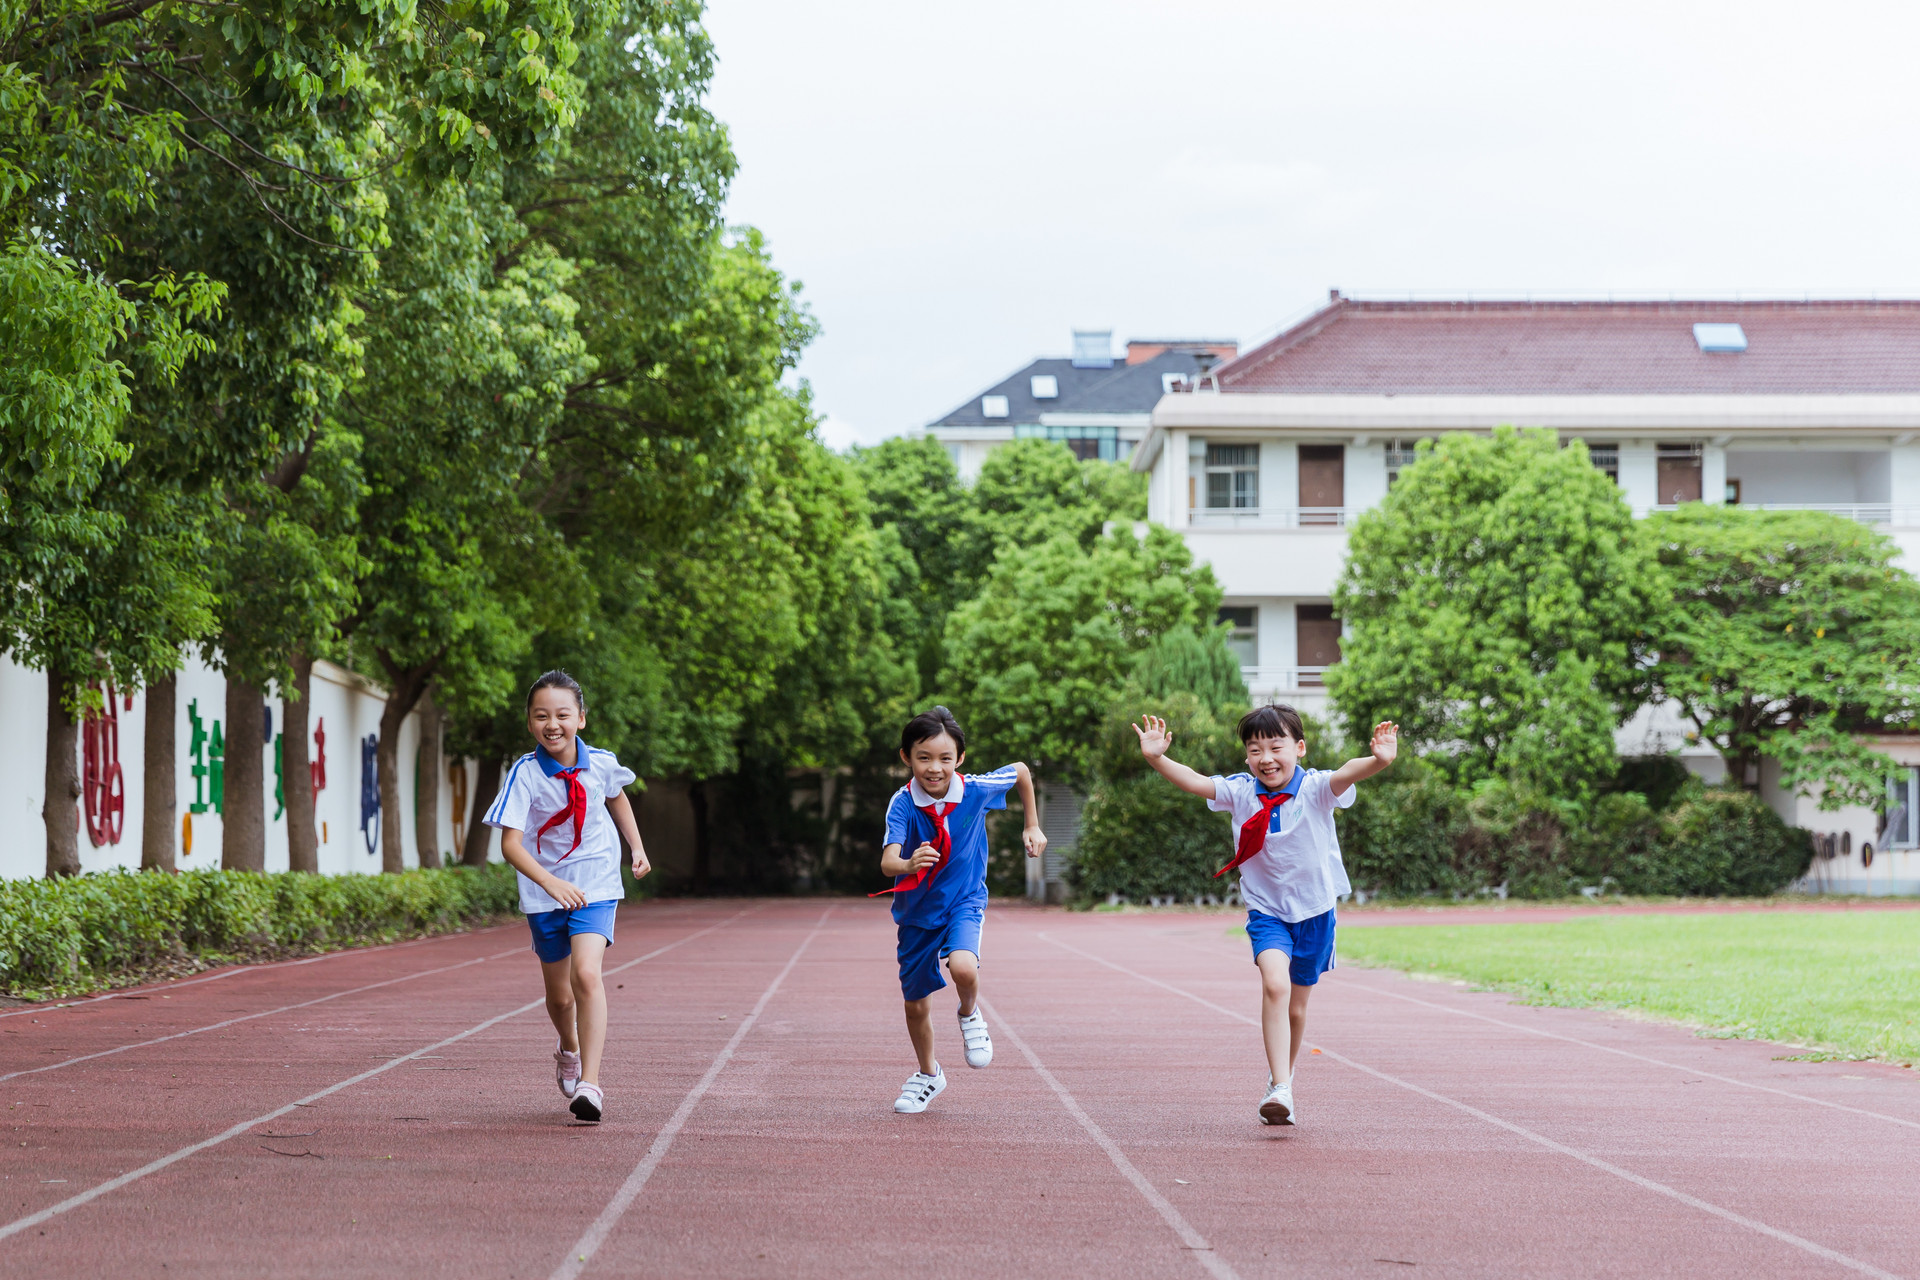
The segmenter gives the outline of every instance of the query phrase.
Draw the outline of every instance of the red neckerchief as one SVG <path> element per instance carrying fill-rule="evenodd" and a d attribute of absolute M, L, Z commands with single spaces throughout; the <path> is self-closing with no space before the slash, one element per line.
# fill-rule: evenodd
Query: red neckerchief
<path fill-rule="evenodd" d="M 914 871 L 897 881 L 894 887 L 868 895 L 873 897 L 910 891 L 930 882 L 951 856 L 951 837 L 945 821 L 958 802 L 937 801 L 928 805 L 915 807 L 930 819 L 935 829 L 933 838 L 929 842 L 939 854 L 938 862 L 929 867 Z"/>
<path fill-rule="evenodd" d="M 1264 849 L 1273 810 L 1297 794 L 1297 786 L 1294 791 L 1279 791 L 1268 794 L 1256 794 L 1256 800 L 1262 807 L 1241 826 L 1234 858 L 1224 867 L 1215 873 L 1213 878 L 1217 878 L 1238 867 Z"/>
<path fill-rule="evenodd" d="M 565 860 L 579 846 L 587 807 L 587 796 L 585 788 L 577 776 L 585 765 L 578 765 L 573 768 L 556 770 L 553 776 L 563 779 L 567 787 L 568 799 L 567 807 L 555 813 L 536 833 L 536 852 L 538 852 L 540 838 L 549 830 L 571 819 L 574 827 L 572 844 L 559 860 Z"/>

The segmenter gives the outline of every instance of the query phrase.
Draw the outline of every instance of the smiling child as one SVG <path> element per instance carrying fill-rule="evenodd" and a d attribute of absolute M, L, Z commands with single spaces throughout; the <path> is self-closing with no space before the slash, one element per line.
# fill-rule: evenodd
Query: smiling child
<path fill-rule="evenodd" d="M 1390 766 L 1397 753 L 1397 725 L 1384 721 L 1373 729 L 1369 756 L 1352 759 L 1334 771 L 1307 769 L 1300 763 L 1307 748 L 1300 714 L 1290 706 L 1274 705 L 1254 709 L 1239 721 L 1238 732 L 1246 748 L 1247 773 L 1208 777 L 1166 756 L 1172 737 L 1163 720 L 1148 715 L 1134 727 L 1149 765 L 1183 790 L 1207 800 L 1212 810 L 1231 812 L 1236 839 L 1235 856 L 1219 874 L 1239 868 L 1241 893 L 1249 909 L 1247 930 L 1263 986 L 1262 1032 L 1271 1079 L 1258 1111 L 1263 1124 L 1290 1125 L 1297 1122 L 1291 1075 L 1304 1037 L 1307 1000 L 1322 974 L 1334 967 L 1335 902 L 1352 890 L 1341 859 L 1332 811 L 1353 805 L 1353 784 Z"/>

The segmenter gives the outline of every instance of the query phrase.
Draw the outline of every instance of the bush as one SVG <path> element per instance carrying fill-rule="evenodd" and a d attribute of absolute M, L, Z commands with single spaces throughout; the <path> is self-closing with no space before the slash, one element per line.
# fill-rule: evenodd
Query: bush
<path fill-rule="evenodd" d="M 120 871 L 65 879 L 0 881 L 0 992 L 29 997 L 76 994 L 123 982 L 160 968 L 196 967 L 243 957 L 267 957 L 381 943 L 401 937 L 448 931 L 517 910 L 515 874 L 501 863 L 482 868 L 459 867 L 391 875 L 324 876 L 301 873 L 194 871 L 171 875 Z"/>

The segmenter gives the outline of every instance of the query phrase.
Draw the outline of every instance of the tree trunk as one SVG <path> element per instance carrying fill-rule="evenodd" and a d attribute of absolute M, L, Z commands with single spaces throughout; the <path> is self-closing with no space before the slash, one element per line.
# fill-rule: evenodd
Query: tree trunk
<path fill-rule="evenodd" d="M 406 717 L 419 701 L 432 677 L 436 663 L 404 670 L 398 669 L 382 654 L 382 663 L 389 675 L 389 693 L 380 721 L 380 736 L 377 749 L 382 869 L 389 874 L 404 871 L 404 822 L 400 804 L 399 773 L 399 739 Z"/>
<path fill-rule="evenodd" d="M 488 859 L 491 841 L 491 829 L 484 825 L 483 818 L 497 796 L 503 771 L 503 761 L 489 751 L 479 759 L 469 821 L 461 861 L 466 866 L 484 866 Z"/>
<path fill-rule="evenodd" d="M 695 836 L 692 888 L 695 895 L 705 895 L 709 892 L 711 860 L 710 827 L 706 781 L 693 782 L 689 788 L 689 801 L 694 820 Z"/>
<path fill-rule="evenodd" d="M 176 677 L 169 675 L 147 687 L 143 747 L 142 820 L 141 869 L 171 872 L 176 871 L 177 829 L 176 721 Z"/>
<path fill-rule="evenodd" d="M 305 653 L 295 653 L 292 662 L 294 677 L 291 687 L 282 691 L 283 721 L 281 752 L 283 793 L 288 823 L 289 867 L 292 871 L 318 872 L 318 837 L 311 769 L 310 700 L 313 659 Z"/>
<path fill-rule="evenodd" d="M 79 801 L 82 789 L 77 756 L 79 726 L 64 705 L 64 695 L 72 686 L 65 673 L 51 666 L 47 673 L 48 694 L 43 817 L 46 845 L 46 876 L 51 878 L 77 875 L 81 871 L 78 851 Z"/>
<path fill-rule="evenodd" d="M 264 702 L 261 687 L 228 675 L 226 682 L 225 707 L 224 785 L 222 870 L 263 871 L 265 861 L 264 731 L 263 714 Z"/>
<path fill-rule="evenodd" d="M 421 867 L 436 868 L 441 867 L 441 853 L 438 841 L 438 818 L 440 807 L 440 786 L 442 769 L 441 736 L 442 712 L 434 702 L 429 689 L 422 692 L 419 704 L 421 715 L 421 741 L 417 755 L 414 820 L 416 844 Z"/>

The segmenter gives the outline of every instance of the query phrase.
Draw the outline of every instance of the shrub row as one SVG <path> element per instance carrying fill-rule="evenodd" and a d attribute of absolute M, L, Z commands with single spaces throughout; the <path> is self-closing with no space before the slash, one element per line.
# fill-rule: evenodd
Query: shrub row
<path fill-rule="evenodd" d="M 236 959 L 328 950 L 456 929 L 516 910 L 517 892 L 513 871 L 500 863 L 485 867 L 414 871 L 396 875 L 342 875 L 192 871 L 175 875 L 117 872 L 64 879 L 0 881 L 0 992 L 37 998 L 91 991 L 153 971 Z"/>

